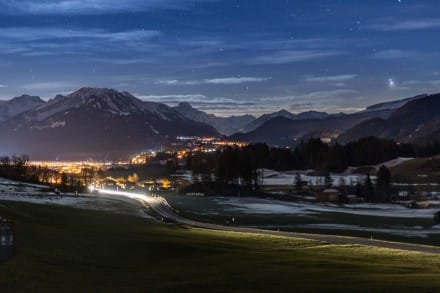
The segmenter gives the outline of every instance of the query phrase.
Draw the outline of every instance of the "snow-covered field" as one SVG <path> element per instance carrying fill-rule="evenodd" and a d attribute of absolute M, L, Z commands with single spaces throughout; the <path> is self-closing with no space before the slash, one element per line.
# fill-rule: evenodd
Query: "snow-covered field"
<path fill-rule="evenodd" d="M 2 178 L 0 178 L 0 201 L 6 201 L 25 202 L 37 204 L 42 204 L 68 206 L 81 209 L 96 210 L 112 212 L 123 214 L 135 215 L 140 217 L 149 218 L 149 217 L 143 210 L 141 205 L 134 200 L 127 198 L 110 195 L 96 194 L 81 194 L 77 197 L 72 194 L 63 194 L 63 196 L 58 196 L 51 192 L 50 187 L 32 184 L 20 183 Z"/>
<path fill-rule="evenodd" d="M 365 203 L 361 204 L 339 205 L 328 203 L 314 203 L 298 201 L 284 201 L 272 199 L 241 197 L 205 197 L 199 198 L 180 196 L 168 196 L 167 199 L 173 207 L 181 211 L 188 217 L 203 221 L 229 224 L 234 217 L 234 224 L 267 229 L 276 229 L 292 231 L 310 231 L 319 232 L 328 231 L 328 233 L 354 235 L 366 237 L 382 235 L 418 238 L 432 242 L 440 237 L 440 226 L 434 222 L 434 214 L 440 209 L 411 209 L 402 204 L 375 204 Z"/>
<path fill-rule="evenodd" d="M 343 206 L 327 203 L 291 202 L 272 199 L 255 198 L 207 197 L 182 197 L 170 196 L 166 198 L 172 206 L 188 215 L 195 215 L 200 220 L 208 221 L 215 219 L 222 221 L 234 217 L 238 222 L 248 226 L 266 228 L 300 230 L 359 232 L 385 234 L 398 236 L 426 238 L 440 235 L 440 225 L 436 225 L 433 220 L 433 215 L 439 209 L 410 209 L 398 204 L 355 204 Z M 108 194 L 81 194 L 76 198 L 72 193 L 57 197 L 48 187 L 29 184 L 22 184 L 0 178 L 0 201 L 13 201 L 66 206 L 83 209 L 106 211 L 143 217 L 149 217 L 139 203 L 132 199 Z"/>
<path fill-rule="evenodd" d="M 248 214 L 283 214 L 306 215 L 311 215 L 325 212 L 329 212 L 369 216 L 400 218 L 419 218 L 432 219 L 434 214 L 439 209 L 410 209 L 401 205 L 393 204 L 366 204 L 346 205 L 342 206 L 326 203 L 289 202 L 269 199 L 249 198 L 237 198 L 217 197 L 212 200 L 232 211 Z"/>

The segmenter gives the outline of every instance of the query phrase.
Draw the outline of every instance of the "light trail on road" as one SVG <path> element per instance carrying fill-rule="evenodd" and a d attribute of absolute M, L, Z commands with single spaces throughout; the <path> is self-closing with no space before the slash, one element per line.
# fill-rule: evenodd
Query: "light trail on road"
<path fill-rule="evenodd" d="M 158 197 L 154 197 L 143 194 L 121 191 L 117 191 L 91 188 L 92 191 L 96 191 L 100 193 L 125 197 L 139 201 L 143 204 L 147 204 L 150 208 L 164 219 L 172 219 L 177 223 L 193 227 L 221 231 L 256 234 L 263 235 L 288 237 L 293 238 L 299 238 L 317 241 L 325 243 L 344 245 L 359 245 L 390 249 L 427 253 L 440 254 L 440 247 L 405 243 L 376 240 L 366 238 L 332 235 L 289 232 L 269 230 L 257 229 L 245 227 L 233 226 L 226 226 L 217 224 L 213 224 L 190 220 L 175 213 L 172 208 L 164 198 Z"/>
<path fill-rule="evenodd" d="M 96 191 L 100 193 L 112 195 L 122 196 L 137 200 L 141 200 L 147 202 L 151 201 L 153 198 L 154 197 L 150 196 L 144 194 L 134 193 L 122 191 L 118 191 L 102 189 L 90 188 L 91 192 Z"/>

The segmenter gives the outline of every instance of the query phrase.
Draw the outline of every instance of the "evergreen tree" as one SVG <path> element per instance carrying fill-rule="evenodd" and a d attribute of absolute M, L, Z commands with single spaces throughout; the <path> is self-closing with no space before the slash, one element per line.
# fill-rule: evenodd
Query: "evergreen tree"
<path fill-rule="evenodd" d="M 295 185 L 296 193 L 300 194 L 302 191 L 302 187 L 303 183 L 301 179 L 301 176 L 299 172 L 297 172 L 295 176 L 295 183 L 294 181 Z"/>
<path fill-rule="evenodd" d="M 325 177 L 325 185 L 327 188 L 331 188 L 333 185 L 333 180 L 330 174 L 331 173 L 327 173 Z"/>
<path fill-rule="evenodd" d="M 391 174 L 388 168 L 384 166 L 381 166 L 377 174 L 377 181 L 376 186 L 377 194 L 377 198 L 376 200 L 384 202 L 388 202 L 391 201 Z"/>
<path fill-rule="evenodd" d="M 374 194 L 375 196 L 374 187 L 369 173 L 367 176 L 365 183 L 363 187 L 363 193 L 362 191 L 363 196 L 366 201 L 371 202 L 374 200 Z"/>

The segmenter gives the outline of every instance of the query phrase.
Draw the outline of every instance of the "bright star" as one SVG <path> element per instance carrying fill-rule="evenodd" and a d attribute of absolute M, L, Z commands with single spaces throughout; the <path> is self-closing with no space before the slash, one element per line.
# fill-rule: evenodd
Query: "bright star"
<path fill-rule="evenodd" d="M 395 83 L 394 79 L 390 78 L 388 80 L 388 84 L 389 88 L 394 88 L 395 87 Z"/>

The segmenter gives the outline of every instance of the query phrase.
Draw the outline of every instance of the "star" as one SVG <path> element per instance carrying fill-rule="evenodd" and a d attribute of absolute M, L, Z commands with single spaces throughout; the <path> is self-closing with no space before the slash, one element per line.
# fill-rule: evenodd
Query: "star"
<path fill-rule="evenodd" d="M 389 78 L 388 80 L 388 84 L 389 88 L 394 88 L 395 86 L 395 82 L 393 78 Z"/>

